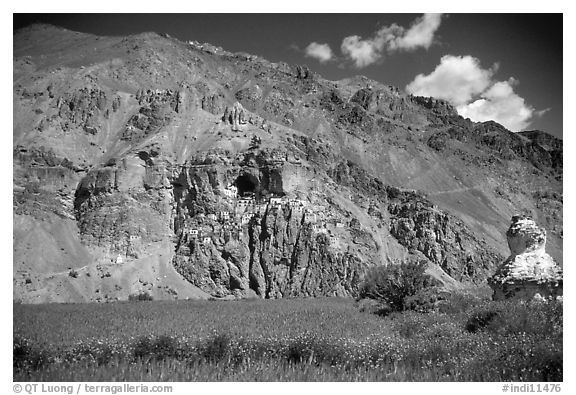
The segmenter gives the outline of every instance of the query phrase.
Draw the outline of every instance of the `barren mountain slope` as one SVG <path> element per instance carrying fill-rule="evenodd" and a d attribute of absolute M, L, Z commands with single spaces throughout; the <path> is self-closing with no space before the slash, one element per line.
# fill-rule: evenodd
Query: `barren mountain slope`
<path fill-rule="evenodd" d="M 538 130 L 515 135 L 493 121 L 477 124 L 461 118 L 447 102 L 408 95 L 393 87 L 361 77 L 332 82 L 303 67 L 272 63 L 251 54 L 233 54 L 207 44 L 187 43 L 153 33 L 124 37 L 101 37 L 35 24 L 14 34 L 14 297 L 25 302 L 126 299 L 131 293 L 148 292 L 156 298 L 354 295 L 366 267 L 411 258 L 428 260 L 430 271 L 450 288 L 482 283 L 508 252 L 503 235 L 512 214 L 529 211 L 548 232 L 548 251 L 558 261 L 562 262 L 562 142 Z"/>

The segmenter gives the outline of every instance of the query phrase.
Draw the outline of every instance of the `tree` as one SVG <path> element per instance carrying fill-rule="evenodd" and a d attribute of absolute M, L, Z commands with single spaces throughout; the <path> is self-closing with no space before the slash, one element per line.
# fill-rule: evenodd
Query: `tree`
<path fill-rule="evenodd" d="M 406 309 L 409 298 L 417 294 L 424 289 L 436 285 L 438 282 L 425 273 L 426 267 L 426 262 L 422 261 L 418 262 L 409 262 L 411 261 L 398 264 L 392 264 L 384 266 L 377 266 L 369 269 L 360 288 L 359 298 L 370 298 L 384 303 L 388 305 L 392 311 L 401 311 Z"/>

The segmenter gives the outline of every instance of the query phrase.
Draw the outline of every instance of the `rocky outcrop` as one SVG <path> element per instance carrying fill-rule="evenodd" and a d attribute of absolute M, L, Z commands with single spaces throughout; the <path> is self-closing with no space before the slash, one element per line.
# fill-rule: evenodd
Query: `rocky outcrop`
<path fill-rule="evenodd" d="M 525 137 L 530 140 L 533 144 L 538 146 L 545 150 L 548 154 L 544 160 L 553 168 L 559 170 L 559 175 L 562 176 L 563 160 L 563 141 L 547 133 L 537 130 L 532 131 L 527 131 L 519 132 L 518 134 Z"/>
<path fill-rule="evenodd" d="M 304 65 L 304 66 L 297 65 L 296 68 L 296 78 L 299 79 L 305 79 L 312 78 L 312 74 L 308 67 Z"/>
<path fill-rule="evenodd" d="M 274 298 L 293 296 L 349 296 L 355 294 L 362 275 L 368 265 L 374 262 L 375 243 L 369 235 L 357 229 L 338 229 L 338 237 L 331 232 L 336 232 L 336 223 L 344 223 L 341 210 L 334 206 L 324 207 L 317 201 L 288 194 L 283 185 L 291 175 L 289 170 L 284 168 L 286 153 L 278 150 L 260 150 L 230 158 L 222 154 L 209 164 L 200 157 L 174 175 L 174 231 L 177 241 L 173 263 L 178 272 L 195 286 L 212 295 L 219 297 L 229 296 Z M 354 250 L 345 246 L 354 242 L 362 245 Z"/>
<path fill-rule="evenodd" d="M 106 109 L 108 104 L 108 100 L 105 92 L 96 88 L 83 88 L 79 90 L 66 95 L 58 99 L 57 104 L 58 110 L 58 114 L 61 120 L 62 129 L 66 131 L 75 126 L 81 126 L 86 133 L 95 134 L 99 131 L 100 125 L 98 121 L 98 115 L 103 114 Z"/>
<path fill-rule="evenodd" d="M 193 90 L 198 98 L 198 102 L 197 105 L 203 110 L 215 115 L 220 116 L 224 111 L 228 104 L 228 101 L 222 88 L 215 87 L 203 81 L 198 81 L 192 85 Z"/>
<path fill-rule="evenodd" d="M 171 209 L 170 203 L 172 199 L 171 186 L 168 180 L 170 172 L 163 163 L 154 163 L 142 153 L 138 156 L 127 157 L 120 161 L 88 172 L 78 184 L 74 198 L 74 212 L 83 242 L 94 247 L 103 248 L 108 257 L 116 256 L 120 253 L 125 256 L 137 258 L 149 243 L 161 241 L 169 231 L 169 224 Z"/>
<path fill-rule="evenodd" d="M 447 101 L 446 100 L 438 99 L 431 97 L 414 96 L 412 99 L 414 102 L 432 111 L 435 115 L 443 117 L 457 117 L 458 115 L 456 108 Z"/>
<path fill-rule="evenodd" d="M 514 216 L 510 227 L 506 233 L 511 254 L 498 269 L 494 275 L 489 280 L 489 285 L 494 290 L 493 299 L 498 300 L 509 298 L 521 298 L 525 299 L 562 296 L 563 290 L 563 277 L 562 270 L 545 251 L 546 239 L 546 230 L 537 226 L 532 219 L 526 216 Z"/>
<path fill-rule="evenodd" d="M 229 123 L 232 127 L 232 131 L 240 131 L 241 125 L 245 125 L 247 122 L 245 118 L 245 111 L 241 104 L 236 101 L 232 107 L 226 107 L 223 114 L 222 119 L 225 123 Z"/>
<path fill-rule="evenodd" d="M 451 152 L 461 155 L 466 155 L 462 150 L 458 149 L 459 143 L 471 143 L 483 148 L 491 157 L 501 160 L 524 160 L 541 171 L 548 172 L 558 180 L 562 180 L 562 141 L 542 132 L 513 133 L 494 121 L 488 121 L 476 124 L 471 128 L 464 124 L 454 125 L 447 129 L 439 131 L 431 135 L 428 140 L 428 146 L 438 151 Z"/>
<path fill-rule="evenodd" d="M 368 214 L 383 222 L 386 221 L 391 235 L 412 254 L 425 259 L 438 266 L 451 277 L 461 282 L 480 283 L 485 280 L 502 257 L 473 234 L 461 220 L 441 210 L 416 191 L 402 189 L 383 184 L 379 180 L 369 176 L 364 170 L 353 163 L 349 162 L 339 164 L 330 174 L 340 184 L 357 188 L 362 194 L 384 204 L 386 210 L 384 214 L 371 207 Z"/>
<path fill-rule="evenodd" d="M 149 90 L 139 90 L 136 95 L 136 99 L 139 105 L 157 105 L 155 106 L 164 105 L 168 105 L 171 109 L 177 113 L 181 111 L 181 107 L 183 103 L 183 93 L 178 91 L 176 92 L 170 89 L 165 90 L 157 89 L 153 90 L 147 89 Z"/>
<path fill-rule="evenodd" d="M 254 86 L 248 87 L 238 90 L 235 94 L 235 98 L 244 105 L 247 109 L 251 111 L 255 111 L 263 100 L 264 94 L 263 90 L 260 86 L 256 85 Z"/>
<path fill-rule="evenodd" d="M 373 113 L 392 120 L 400 120 L 409 123 L 421 123 L 425 117 L 418 113 L 418 107 L 412 102 L 410 97 L 405 96 L 399 89 L 393 86 L 389 86 L 380 88 L 377 88 L 370 86 L 358 90 L 351 98 L 349 102 L 358 104 L 369 113 Z"/>
<path fill-rule="evenodd" d="M 429 202 L 416 195 L 411 198 L 392 202 L 389 209 L 391 215 L 390 232 L 397 240 L 411 252 L 418 252 L 422 254 L 431 262 L 438 265 L 451 277 L 462 282 L 480 283 L 486 278 L 497 262 L 500 256 L 490 249 L 473 235 L 460 220 L 440 210 Z"/>
<path fill-rule="evenodd" d="M 170 123 L 178 111 L 181 111 L 182 103 L 182 97 L 178 92 L 158 90 L 142 90 L 137 93 L 136 98 L 141 106 L 136 114 L 130 118 L 122 134 L 121 139 L 134 142 L 142 139 L 158 131 Z"/>
<path fill-rule="evenodd" d="M 174 259 L 174 265 L 181 274 L 193 284 L 206 292 L 219 297 L 230 295 L 241 297 L 257 296 L 264 298 L 274 298 L 296 296 L 350 296 L 356 293 L 362 275 L 366 268 L 366 262 L 354 254 L 338 252 L 331 248 L 331 240 L 326 234 L 314 232 L 311 224 L 288 208 L 274 209 L 269 207 L 261 214 L 251 215 L 246 225 L 222 225 L 215 221 L 204 223 L 203 230 L 207 225 L 217 232 L 204 232 L 209 238 L 193 239 L 188 238 L 178 249 Z"/>
<path fill-rule="evenodd" d="M 38 218 L 45 218 L 49 212 L 63 218 L 73 218 L 71 207 L 73 199 L 71 190 L 78 182 L 86 170 L 74 164 L 69 160 L 54 153 L 51 149 L 44 147 L 25 148 L 20 145 L 13 150 L 13 159 L 15 180 L 14 185 L 14 211 L 18 214 L 28 214 Z"/>
<path fill-rule="evenodd" d="M 363 274 L 369 266 L 381 263 L 374 234 L 327 196 L 328 191 L 319 194 L 321 201 L 312 198 L 312 194 L 302 200 L 286 192 L 282 186 L 292 175 L 284 167 L 281 154 L 274 151 L 249 152 L 236 158 L 221 157 L 208 163 L 200 158 L 181 171 L 174 179 L 174 231 L 177 242 L 173 264 L 182 276 L 205 292 L 218 297 L 251 297 L 274 298 L 292 296 L 355 296 Z M 352 163 L 342 163 L 328 174 L 341 185 L 354 187 L 363 197 L 373 201 L 365 213 L 382 226 L 387 226 L 390 235 L 412 255 L 436 265 L 455 280 L 470 283 L 482 283 L 501 257 L 475 237 L 461 221 L 440 210 L 415 191 L 405 191 L 382 184 Z"/>

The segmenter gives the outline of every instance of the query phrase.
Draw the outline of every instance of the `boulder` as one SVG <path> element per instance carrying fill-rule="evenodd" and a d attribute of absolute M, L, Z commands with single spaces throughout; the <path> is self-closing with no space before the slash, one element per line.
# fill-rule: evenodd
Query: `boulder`
<path fill-rule="evenodd" d="M 495 274 L 487 281 L 494 292 L 493 300 L 501 300 L 509 298 L 520 298 L 525 299 L 557 297 L 562 295 L 563 287 L 563 277 L 562 268 L 554 262 L 551 256 L 545 252 L 546 238 L 546 230 L 540 227 L 529 217 L 521 215 L 512 217 L 512 223 L 506 234 L 511 254 L 497 270 Z"/>

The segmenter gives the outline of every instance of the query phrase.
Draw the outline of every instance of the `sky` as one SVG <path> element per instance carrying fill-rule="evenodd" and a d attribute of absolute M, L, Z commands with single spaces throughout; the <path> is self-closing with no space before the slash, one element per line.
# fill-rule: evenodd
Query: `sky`
<path fill-rule="evenodd" d="M 233 52 L 241 51 L 258 55 L 275 62 L 282 61 L 292 64 L 305 64 L 325 78 L 333 80 L 360 75 L 398 87 L 408 93 L 442 98 L 451 102 L 461 115 L 476 121 L 495 120 L 513 131 L 540 129 L 562 138 L 563 14 L 373 14 L 13 14 L 14 30 L 34 22 L 50 23 L 73 30 L 103 35 L 125 35 L 148 31 L 167 33 L 179 39 L 211 43 Z"/>

